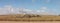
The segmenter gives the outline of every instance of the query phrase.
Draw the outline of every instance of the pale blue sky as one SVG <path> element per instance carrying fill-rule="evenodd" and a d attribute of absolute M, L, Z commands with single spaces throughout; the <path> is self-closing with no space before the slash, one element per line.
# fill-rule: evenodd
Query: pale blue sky
<path fill-rule="evenodd" d="M 45 12 L 51 12 L 56 13 L 60 13 L 60 0 L 32 0 L 34 1 L 30 0 L 0 0 L 0 6 L 1 8 L 6 5 L 11 5 L 12 7 L 19 8 L 25 8 L 37 10 L 40 10 L 40 8 L 44 7 L 48 10 Z"/>

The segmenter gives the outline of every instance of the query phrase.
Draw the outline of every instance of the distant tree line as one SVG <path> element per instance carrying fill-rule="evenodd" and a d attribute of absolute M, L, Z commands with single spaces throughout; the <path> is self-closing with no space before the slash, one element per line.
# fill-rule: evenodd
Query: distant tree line
<path fill-rule="evenodd" d="M 35 15 L 25 14 L 25 15 L 21 17 L 22 16 L 15 16 L 18 18 L 27 18 L 38 17 L 42 17 L 39 15 Z"/>

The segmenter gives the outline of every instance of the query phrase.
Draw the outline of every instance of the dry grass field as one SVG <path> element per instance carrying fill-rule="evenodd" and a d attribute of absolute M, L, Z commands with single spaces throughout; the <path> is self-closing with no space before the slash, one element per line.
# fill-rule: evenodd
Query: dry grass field
<path fill-rule="evenodd" d="M 19 22 L 13 21 L 0 21 L 0 23 L 60 23 L 60 21 L 51 21 L 53 22 L 49 21 L 37 21 L 31 22 L 33 21 L 28 22 L 24 21 L 17 21 Z"/>
<path fill-rule="evenodd" d="M 0 21 L 60 21 L 60 16 L 56 16 L 50 15 L 40 15 L 28 14 L 24 14 L 26 15 L 22 14 L 16 14 L 12 15 L 14 14 L 10 14 L 8 15 L 0 15 Z"/>

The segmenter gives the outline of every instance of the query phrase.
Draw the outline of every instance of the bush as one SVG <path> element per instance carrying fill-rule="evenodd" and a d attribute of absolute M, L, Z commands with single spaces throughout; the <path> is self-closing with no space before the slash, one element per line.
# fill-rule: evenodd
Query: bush
<path fill-rule="evenodd" d="M 27 14 L 22 17 L 32 18 L 31 17 L 31 15 Z"/>
<path fill-rule="evenodd" d="M 39 15 L 37 15 L 37 17 L 42 17 Z"/>

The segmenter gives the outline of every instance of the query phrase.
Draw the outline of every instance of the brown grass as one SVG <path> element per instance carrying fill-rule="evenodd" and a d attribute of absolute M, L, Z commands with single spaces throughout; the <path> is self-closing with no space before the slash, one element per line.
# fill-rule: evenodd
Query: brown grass
<path fill-rule="evenodd" d="M 14 15 L 10 14 L 8 15 L 0 15 L 0 21 L 60 21 L 60 16 L 58 16 L 48 15 L 42 16 L 44 15 L 39 15 L 29 14 L 23 15 L 25 14 L 16 14 Z"/>

